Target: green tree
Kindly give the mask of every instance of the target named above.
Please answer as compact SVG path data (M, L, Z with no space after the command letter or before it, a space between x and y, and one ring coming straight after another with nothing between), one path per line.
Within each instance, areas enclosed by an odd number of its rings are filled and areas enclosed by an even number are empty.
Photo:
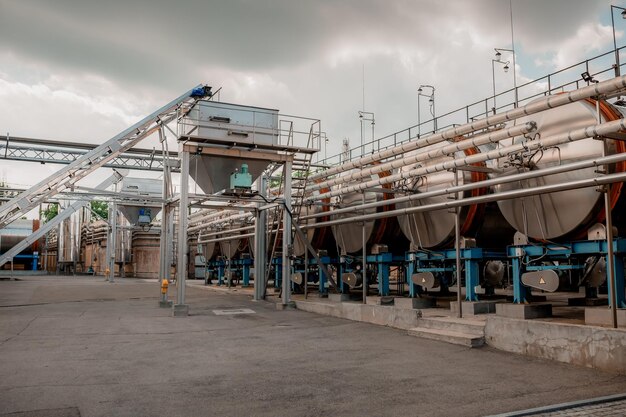
M48 222L51 220L57 215L58 215L59 209L59 204L57 203L50 203L52 204L48 204L47 208L42 210L41 212L41 216L46 224Z
M91 211L100 219L107 220L108 218L108 206L107 202L94 200L95 201L91 201Z

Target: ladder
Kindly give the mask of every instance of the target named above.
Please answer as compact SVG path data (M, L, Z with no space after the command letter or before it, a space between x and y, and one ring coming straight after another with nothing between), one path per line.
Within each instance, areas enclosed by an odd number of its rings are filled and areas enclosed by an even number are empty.
M211 87L198 85L122 132L78 158L67 166L0 206L0 229L36 207L52 196L68 189L72 189L77 182L95 170L131 148L142 140L158 130L164 125L186 114L198 100L211 96Z

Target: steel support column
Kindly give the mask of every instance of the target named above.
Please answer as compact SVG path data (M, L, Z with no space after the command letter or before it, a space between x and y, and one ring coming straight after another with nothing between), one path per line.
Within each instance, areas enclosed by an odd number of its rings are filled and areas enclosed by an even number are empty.
M266 254L266 224L267 212L264 210L256 210L255 229L255 238L254 242L255 246L254 273L254 300L258 301L264 299L264 288L267 257ZM264 175L261 175L257 181L257 190L260 196L266 196L267 181ZM257 206L261 207L264 203L258 203Z
M289 255L291 243L291 232L292 230L291 217L287 212L283 216L282 266L282 304L285 305L290 302L290 286L291 264L290 256ZM291 211L291 192L292 170L292 161L289 160L284 163L284 198L285 210L289 212Z
M109 261L109 275L108 279L110 283L114 283L115 269L116 251L117 237L117 204L112 202L111 207L111 215L109 220L111 225L110 230L111 230L110 239L107 245L108 247L110 244Z
M174 307L174 316L179 316L183 317L188 315L188 307L185 303L185 290L188 264L187 257L188 248L187 241L188 211L189 175L190 155L188 151L181 149L180 156L181 162L180 197L179 204L178 235L177 240L178 244L177 269L177 303Z

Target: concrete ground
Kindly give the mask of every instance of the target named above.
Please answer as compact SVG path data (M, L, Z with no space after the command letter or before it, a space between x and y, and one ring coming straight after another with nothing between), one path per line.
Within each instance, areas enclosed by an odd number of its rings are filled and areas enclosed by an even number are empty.
M129 278L109 285L100 277L37 277L14 281L0 281L0 415L23 416L241 416L480 416L626 392L626 377L500 352L490 348L472 349L408 336L403 331L293 310L277 311L272 303L253 302L248 295L227 294L204 288L188 287L191 317L171 318L169 310L157 308L158 284Z

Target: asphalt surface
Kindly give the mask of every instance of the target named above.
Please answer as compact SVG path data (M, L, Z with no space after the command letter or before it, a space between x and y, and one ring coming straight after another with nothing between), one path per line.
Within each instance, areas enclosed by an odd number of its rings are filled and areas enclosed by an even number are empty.
M291 310L277 311L272 303L251 301L248 295L225 294L207 289L188 287L191 317L173 319L169 310L157 307L158 284L128 279L109 284L100 277L32 277L17 281L0 281L0 416L353 416L481 416L626 392L626 377L502 352L489 348L473 349L407 336L404 331Z

